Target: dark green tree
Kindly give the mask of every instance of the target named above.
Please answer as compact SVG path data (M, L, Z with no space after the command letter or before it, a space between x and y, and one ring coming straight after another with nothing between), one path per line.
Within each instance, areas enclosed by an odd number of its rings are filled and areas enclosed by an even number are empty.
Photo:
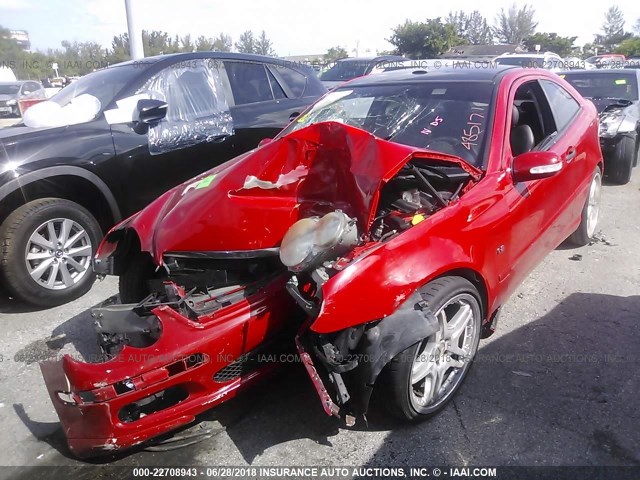
M335 46L337 47L332 47L327 50L323 57L323 60L326 64L334 62L337 60L348 57L348 53L346 49L340 46Z
M456 12L450 12L446 18L446 23L452 25L455 29L457 36L465 40L467 44L478 45L487 45L493 43L493 34L490 26L480 12L476 10L468 14L461 10Z
M254 49L256 54L264 55L269 56L276 56L276 53L272 47L272 42L268 38L265 31L263 30L258 38L254 43Z
M249 53L251 54L256 53L256 41L252 31L249 30L242 33L239 38L235 45L236 51L243 53Z
M222 33L221 32L214 40L212 44L212 50L220 52L232 52L233 42L231 37Z
M615 50L615 52L623 54L628 57L636 57L640 56L640 37L633 37L625 40L620 43Z
M613 49L623 41L632 37L632 34L624 31L625 21L623 11L617 6L611 6L605 14L605 20L602 26L602 35L596 35L596 42L602 45L607 51L611 51Z
M540 45L540 52L550 51L562 56L569 56L572 52L573 44L577 38L576 36L572 37L563 37L556 34L558 33L542 33L538 32L525 38L523 42L524 46L530 51L534 51L536 45Z
M520 45L526 37L534 34L538 23L534 21L535 11L533 7L526 4L521 8L517 8L516 4L512 4L506 12L503 8L496 18L495 24L493 28L493 33L499 43L513 45Z
M394 28L392 36L387 40L396 48L396 53L415 59L419 59L434 58L448 50L453 46L463 44L464 40L458 37L454 27L450 24L446 24L442 22L440 17L432 19L427 19L426 22L415 22L408 20Z

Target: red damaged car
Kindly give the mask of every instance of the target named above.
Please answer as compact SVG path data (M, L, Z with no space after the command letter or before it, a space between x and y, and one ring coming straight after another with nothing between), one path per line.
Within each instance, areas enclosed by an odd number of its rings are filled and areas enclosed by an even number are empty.
M440 410L461 386L481 339L493 333L502 304L545 255L566 239L583 246L595 234L603 168L596 109L563 80L547 71L513 68L490 70L405 70L357 79L326 95L272 141L169 191L145 209L113 228L102 242L94 263L97 273L119 275L121 305L104 306L93 311L104 363L84 363L70 357L42 365L43 375L72 451L79 456L103 454L135 446L193 421L198 414L230 398L274 370L293 341L327 414L342 418L349 425L366 414L372 392L377 386L393 415L419 421Z

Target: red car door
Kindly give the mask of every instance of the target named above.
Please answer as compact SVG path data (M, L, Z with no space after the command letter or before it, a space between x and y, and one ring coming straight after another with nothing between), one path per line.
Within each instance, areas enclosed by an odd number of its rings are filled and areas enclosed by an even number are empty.
M502 297L498 302L505 300L539 262L571 233L568 229L573 220L570 213L566 211L567 205L574 203L580 177L572 168L567 168L566 157L570 166L584 153L580 140L581 136L579 128L572 128L579 115L580 105L576 101L576 111L563 128L558 128L555 111L551 106L538 78L532 74L515 81L510 88L507 117L508 122L504 134L502 157L506 173L501 183L505 216L494 229L495 235L488 252L496 257L496 271ZM511 167L517 155L534 150L546 150L557 154L563 161L563 169L552 177L525 182L516 183L511 176ZM512 133L515 129L531 129L532 139L528 145L515 145Z

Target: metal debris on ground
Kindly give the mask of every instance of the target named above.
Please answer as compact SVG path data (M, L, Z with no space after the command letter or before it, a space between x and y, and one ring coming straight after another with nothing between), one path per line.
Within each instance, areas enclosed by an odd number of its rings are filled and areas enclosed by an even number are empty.
M568 258L571 260L576 261L582 261L583 257L581 254L576 254Z
M609 246L616 246L616 244L611 243L607 238L602 232L603 231L598 231L593 237L589 244L591 246L597 244L601 244Z
M526 372L520 371L512 371L512 373L519 376L528 377L532 377L532 374Z

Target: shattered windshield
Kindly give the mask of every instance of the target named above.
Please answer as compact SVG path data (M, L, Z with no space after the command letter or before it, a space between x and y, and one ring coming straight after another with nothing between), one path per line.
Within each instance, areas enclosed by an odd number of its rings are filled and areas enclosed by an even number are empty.
M564 79L568 82L582 95L589 98L596 99L613 98L634 101L638 100L638 87L635 72L630 75L617 73L601 73L573 75L569 74L564 75Z
M493 85L487 82L422 82L413 84L373 85L357 87L345 87L329 93L315 104L312 108L283 131L280 136L315 123L331 121L344 123L367 131L380 138L402 144L457 155L476 167L481 165L488 123Z

